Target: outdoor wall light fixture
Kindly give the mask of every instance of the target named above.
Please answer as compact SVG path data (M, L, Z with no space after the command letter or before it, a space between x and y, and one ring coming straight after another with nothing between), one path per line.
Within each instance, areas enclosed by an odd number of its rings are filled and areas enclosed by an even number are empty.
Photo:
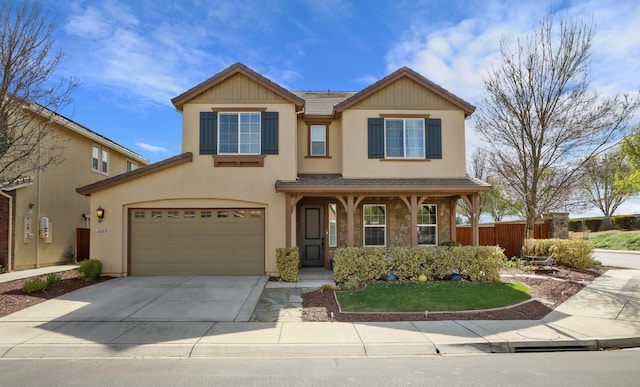
M99 223L101 223L103 219L105 214L105 211L100 205L97 209L96 213L98 220Z

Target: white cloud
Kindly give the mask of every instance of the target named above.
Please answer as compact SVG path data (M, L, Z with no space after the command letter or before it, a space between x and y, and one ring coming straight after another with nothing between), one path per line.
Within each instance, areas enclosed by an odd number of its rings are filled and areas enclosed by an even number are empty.
M393 71L402 66L408 66L472 104L479 104L484 92L482 79L490 67L498 63L500 41L515 42L515 39L531 32L546 15L549 7L547 2L517 2L517 6L509 1L488 1L480 8L469 7L463 20L456 23L425 23L422 17L415 17L413 23L387 54L386 58L388 72ZM601 96L640 90L640 82L636 74L640 64L640 36L637 32L637 27L640 23L640 3L630 0L623 0L606 3L600 0L588 2L576 2L568 8L553 9L554 16L574 16L583 17L588 21L593 16L596 32L592 48L592 86ZM476 146L481 146L481 142L475 133L472 121L467 121L467 157L471 154Z
M168 151L169 150L163 147L145 143L143 142L136 142L136 145L140 148L146 151L153 153L167 153Z

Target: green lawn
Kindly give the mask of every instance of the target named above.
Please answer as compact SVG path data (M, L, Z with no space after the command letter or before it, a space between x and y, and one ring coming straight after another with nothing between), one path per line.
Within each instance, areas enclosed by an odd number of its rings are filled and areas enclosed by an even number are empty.
M595 248L614 250L629 250L640 251L640 233L636 232L612 232L610 233L604 233L590 237L588 240L592 243Z
M520 283L484 282L447 282L428 282L424 283L414 282L380 283L371 283L361 290L336 293L342 311L355 312L413 312L436 311L456 311L485 309L512 305L526 300L530 298L528 286Z

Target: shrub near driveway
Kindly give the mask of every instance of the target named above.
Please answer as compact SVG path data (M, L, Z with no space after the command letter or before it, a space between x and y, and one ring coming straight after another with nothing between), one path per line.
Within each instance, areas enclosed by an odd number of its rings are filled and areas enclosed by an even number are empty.
M574 239L570 240L553 238L551 239L527 239L524 244L522 253L526 256L551 256L555 259L555 264L571 268L579 269L590 268L594 263L592 256L593 246L590 242L580 239Z
M447 279L455 271L459 272L463 279L468 279L474 281L499 281L500 270L506 258L499 247L480 247L462 246L460 247L423 247L359 248L351 247L337 249L334 256L334 279L338 282L344 282L355 279L359 282L368 282L383 279L392 272L396 275L399 280L417 280L421 274L425 274L430 279Z

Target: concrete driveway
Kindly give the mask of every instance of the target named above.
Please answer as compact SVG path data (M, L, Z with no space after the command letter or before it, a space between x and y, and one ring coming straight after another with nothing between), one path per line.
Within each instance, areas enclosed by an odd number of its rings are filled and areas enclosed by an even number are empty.
M47 301L5 317L3 321L110 321L215 322L248 321L268 280L266 276L160 276L156 277L123 277L81 289L52 300Z

